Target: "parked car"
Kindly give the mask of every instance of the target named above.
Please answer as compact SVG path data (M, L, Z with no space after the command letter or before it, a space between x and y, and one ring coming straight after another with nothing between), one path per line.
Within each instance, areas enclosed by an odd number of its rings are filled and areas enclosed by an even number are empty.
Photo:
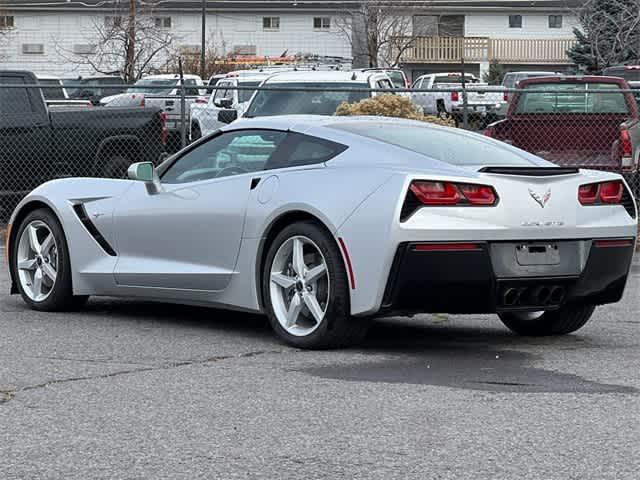
M345 71L299 71L275 74L262 82L261 87L268 87L272 90L258 90L252 98L243 117L255 117L294 114L333 115L339 105L343 102L353 103L379 94L368 89L393 89L391 81L385 73L375 71L369 72ZM233 120L238 115L236 110L220 110L219 119L225 123Z
M49 108L76 107L91 107L92 105L91 100L82 100L78 99L74 100L70 99L67 91L61 79L58 77L53 76L37 75L38 83L47 86L41 89L46 103Z
M219 120L218 115L221 110L230 109L234 110L239 118L243 115L253 94L262 81L269 77L271 73L263 73L259 75L255 74L247 75L228 75L218 81L210 96L204 100L200 99L190 105L190 139L195 140L218 129L225 124Z
M74 81L69 81L67 88L70 98L73 99L90 100L94 106L100 105L100 100L104 97L122 93L126 90L127 86L126 82L120 76L91 76L89 77L79 77Z
M412 85L413 90L429 90L425 92L411 92L411 101L421 107L425 114L438 115L449 115L457 122L461 122L463 118L464 99L461 91L462 85L462 73L449 72L451 73L438 73L423 75L417 78ZM488 87L488 83L482 83L474 74L465 74L465 86L473 90L467 92L467 106L469 116L481 116L494 115L496 110L499 106L499 99L496 95L495 89Z
M131 165L128 180L62 179L40 186L22 201L11 217L7 248L12 293L19 293L27 306L40 312L79 308L91 296L114 296L234 309L266 314L277 336L297 348L324 348L344 346L359 341L375 316L441 312L474 314L495 313L515 333L530 336L566 335L585 326L599 305L618 302L622 298L638 234L637 209L620 174L557 167L531 154L477 134L416 121L370 117L328 117L296 115L242 120L194 143L155 169L150 162Z
M551 71L520 71L516 72L509 72L504 75L502 83L502 87L504 88L503 97L500 102L500 106L497 111L497 115L500 117L504 117L507 113L510 95L509 90L517 88L520 81L528 78L532 78L552 76L556 75L556 73Z
M164 74L160 75L150 75L139 80L124 93L102 99L101 104L107 107L138 106L156 107L164 110L167 114L167 125L170 145L174 146L179 145L181 136L182 107L180 88L180 76L176 74ZM190 106L202 95L206 93L205 87L199 75L184 74L185 100L184 121L188 121ZM188 133L188 122L186 125Z
M493 123L486 129L485 134L542 157L559 165L629 172L637 172L640 140L640 126L638 118L638 108L632 94L615 91L630 88L623 78L596 76L556 76L533 78L522 80L510 104L506 119ZM602 90L614 91L610 93L600 92Z
M0 202L0 208L6 207L46 180L71 176L104 176L121 177L131 163L141 159L156 162L163 151L166 138L165 116L158 108L78 109L49 109L39 88L0 88L0 191L3 198ZM24 71L0 71L0 84L37 84L37 79L33 73ZM0 211L0 218L6 220L11 211Z
M373 72L373 71L385 73L389 78L393 84L394 88L401 89L407 89L411 88L411 84L408 79L405 73L402 69L398 68L391 68L377 67L375 68L366 68L354 70L354 71Z
M640 65L619 65L605 68L602 75L619 77L625 79L632 89L639 89L634 94L636 102L640 103Z

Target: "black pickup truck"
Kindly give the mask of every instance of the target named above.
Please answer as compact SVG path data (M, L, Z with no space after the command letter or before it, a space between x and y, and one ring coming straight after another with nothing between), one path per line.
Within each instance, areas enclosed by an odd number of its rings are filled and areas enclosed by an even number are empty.
M30 87L39 83L33 73L24 71L0 71L0 223L8 217L17 202L27 193L40 184L51 179L72 176L122 177L131 163L142 161L159 162L164 151L167 138L166 114L157 108L124 107L120 108L64 108L48 109L40 88Z

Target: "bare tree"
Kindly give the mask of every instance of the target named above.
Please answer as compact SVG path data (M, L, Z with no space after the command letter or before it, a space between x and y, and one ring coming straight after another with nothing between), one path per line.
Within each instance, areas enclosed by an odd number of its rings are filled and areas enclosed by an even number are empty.
M416 36L413 29L413 18L412 14L415 10L415 2L364 0L354 7L342 10L335 20L339 32L351 45L355 63L366 63L369 67L386 66L397 66L405 52L413 47Z
M8 15L8 12L4 8L2 4L3 2L0 0L0 49L4 49L5 47L9 45L10 37L13 33L13 16ZM5 58L4 52L0 51L0 59Z
M581 68L590 73L598 73L608 66L618 64L630 62L638 62L640 58L640 0L587 0L575 12L581 27L573 30L578 42L566 53Z
M132 83L146 74L164 70L167 64L172 61L176 37L170 32L170 25L165 24L166 16L154 16L154 7L157 2L134 0L128 0L127 5L115 7L112 14L102 17L93 17L91 29L83 33L90 43L84 51L70 50L57 44L58 50L65 59L74 64L88 66L98 73L105 74L120 74L128 83Z

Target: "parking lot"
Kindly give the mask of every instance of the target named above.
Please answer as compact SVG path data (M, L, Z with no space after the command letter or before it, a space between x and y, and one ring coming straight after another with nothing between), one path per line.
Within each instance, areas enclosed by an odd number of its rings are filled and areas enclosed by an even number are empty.
M587 327L567 337L530 339L514 336L493 316L419 316L412 319L376 319L362 347L340 351L300 351L281 345L268 327L266 318L213 310L108 299L93 299L82 312L58 314L30 312L18 296L9 296L5 264L0 279L0 479L192 478L419 478L636 479L639 466L640 378L640 266L636 260L623 302L599 309Z

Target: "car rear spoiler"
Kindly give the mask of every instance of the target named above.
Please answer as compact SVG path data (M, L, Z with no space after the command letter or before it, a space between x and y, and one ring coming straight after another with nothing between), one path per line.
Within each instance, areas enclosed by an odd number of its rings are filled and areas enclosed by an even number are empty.
M579 169L572 167L494 167L488 166L480 169L479 172L506 175L537 176L553 176L575 174L579 173Z

